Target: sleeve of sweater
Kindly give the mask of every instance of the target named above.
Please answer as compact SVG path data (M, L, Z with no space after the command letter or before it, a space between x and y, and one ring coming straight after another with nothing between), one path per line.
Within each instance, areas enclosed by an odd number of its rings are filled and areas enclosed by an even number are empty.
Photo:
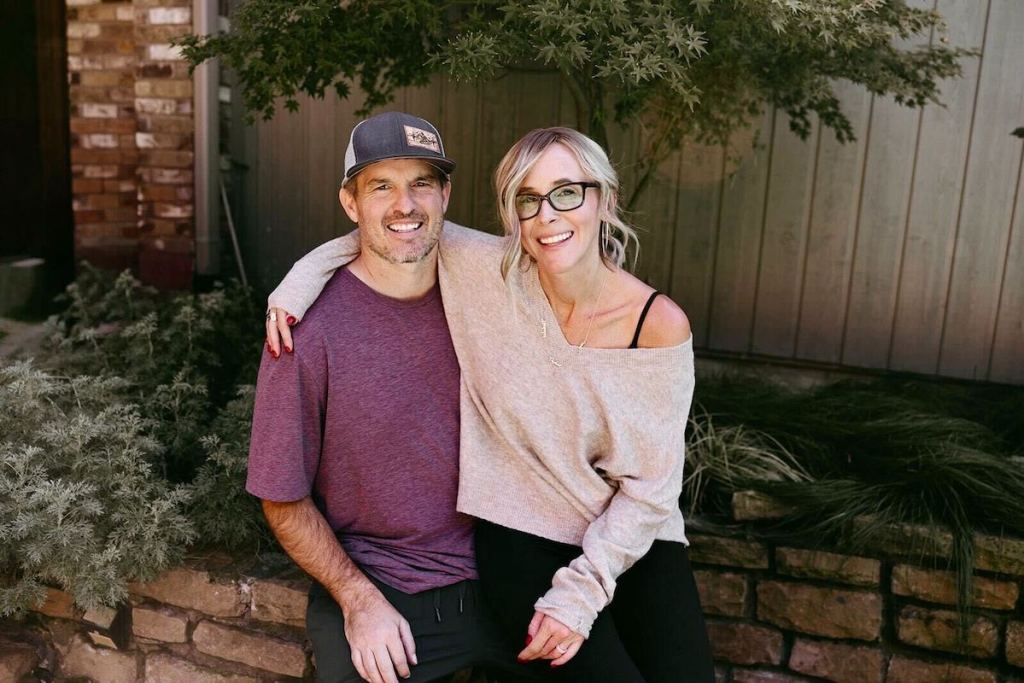
M336 270L352 261L359 254L358 230L354 230L347 235L328 241L308 253L296 262L279 285L268 297L268 308L281 308L300 320L319 295L323 288Z
M694 384L692 353L689 349L684 359L652 385L645 386L644 396L636 396L636 404L628 407L622 420L616 422L611 452L594 463L618 484L618 489L603 512L590 523L583 537L581 555L555 573L551 588L535 604L535 609L554 618L587 638L596 616L612 599L618 577L649 550L662 526L678 508L682 484L686 428Z

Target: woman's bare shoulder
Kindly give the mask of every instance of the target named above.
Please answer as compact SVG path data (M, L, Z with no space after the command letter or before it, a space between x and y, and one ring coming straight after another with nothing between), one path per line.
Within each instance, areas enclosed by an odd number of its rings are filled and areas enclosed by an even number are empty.
M690 339L692 333L689 321L683 310L671 299L664 294L655 298L648 313L642 329L638 345L642 347L667 347L680 345Z
M679 345L687 341L691 335L690 323L684 311L667 295L661 294L654 299L644 321L637 344L642 348L670 347ZM616 288L620 294L621 306L631 334L646 303L655 290L649 285L627 271L621 268L616 271Z

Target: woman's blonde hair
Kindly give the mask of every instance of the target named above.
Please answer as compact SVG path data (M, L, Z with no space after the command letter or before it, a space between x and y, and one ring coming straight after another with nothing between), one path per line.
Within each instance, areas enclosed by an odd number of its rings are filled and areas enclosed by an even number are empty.
M602 258L608 265L623 266L630 243L634 245L633 260L635 264L639 248L636 232L622 217L618 205L619 182L618 177L605 152L594 140L574 129L563 127L551 127L533 130L514 143L496 168L493 180L498 203L498 213L506 234L511 237L501 265L502 276L507 278L509 272L520 264L525 253L521 245L521 227L515 205L516 196L524 180L541 155L553 144L560 143L572 152L588 177L579 180L590 180L599 184L600 249Z

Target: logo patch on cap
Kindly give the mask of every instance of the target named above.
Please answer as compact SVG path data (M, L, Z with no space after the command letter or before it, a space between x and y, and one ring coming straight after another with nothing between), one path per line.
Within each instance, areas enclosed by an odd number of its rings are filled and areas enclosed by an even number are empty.
M441 153L439 140L437 136L430 132L422 129L405 125L403 126L406 137L406 141L409 146L414 146L427 149L439 154Z

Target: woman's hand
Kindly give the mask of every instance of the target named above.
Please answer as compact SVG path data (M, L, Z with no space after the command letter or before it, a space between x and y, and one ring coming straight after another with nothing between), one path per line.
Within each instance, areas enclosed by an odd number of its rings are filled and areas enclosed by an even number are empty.
M293 352L293 343L290 326L295 324L296 319L282 308L270 308L267 314L266 321L266 346L275 359L280 356L283 341L284 350L289 353Z
M578 651L584 641L584 637L572 630L561 622L540 612L536 612L528 627L527 646L518 654L518 660L522 662L538 659L550 659L553 667L562 665L569 661Z

